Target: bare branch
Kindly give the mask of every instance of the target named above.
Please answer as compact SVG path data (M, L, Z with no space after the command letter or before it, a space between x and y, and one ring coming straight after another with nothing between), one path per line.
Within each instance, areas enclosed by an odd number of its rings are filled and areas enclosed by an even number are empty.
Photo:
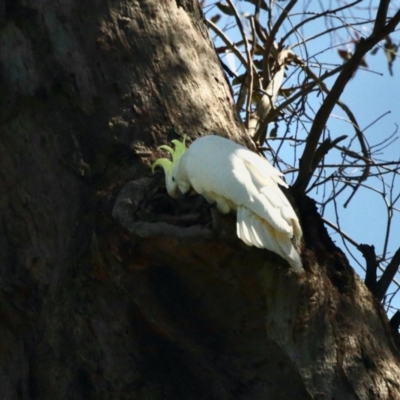
M272 47L273 47L275 38L278 31L282 24L285 20L290 11L294 6L297 2L297 0L291 0L287 5L282 11L277 21L269 34L267 42L265 44L264 56L263 61L263 74L264 88L267 86L265 86L269 81L270 77L269 76L269 59Z
M377 271L379 263L378 263L375 251L375 247L372 245L360 244L357 248L362 254L366 261L366 274L364 282L371 292L375 295L375 291L377 282Z
M314 2L305 2L307 9L293 13L294 5L301 3L293 0L283 3L270 1L265 9L261 5L261 1L251 0L255 8L252 15L241 16L235 0L227 0L233 15L218 23L225 27L219 30L209 22L209 26L225 44L217 49L220 54L230 50L240 62L240 85L233 87L237 107L252 138L259 144L278 142L272 149L274 165L297 178L294 185L298 191L315 191L322 213L328 205L333 206L337 225L327 222L340 236L349 254L366 273L366 285L383 300L387 311L394 309L390 304L395 297L400 295L400 283L393 275L399 266L385 260L390 250L389 237L393 236L394 216L400 209L394 205L400 198L398 191L393 191L396 177L400 176L400 162L381 156L381 152L397 139L397 128L382 140L375 135L370 146L364 132L390 111L386 112L362 129L350 108L339 99L341 94L370 49L393 32L400 21L400 10L391 8L388 0L376 0L377 8L371 3L362 9L357 7L363 0L350 0L331 10L320 2L321 10L317 10ZM370 246L358 243L343 231L340 225L339 200L346 207L360 189L368 190L371 196L378 195L387 213L384 242L379 251ZM348 58L340 51L339 56L347 60L342 64L321 62L320 55L330 49L337 58L336 47L343 51L343 46L355 46L353 55ZM350 124L353 132L341 147L340 143L346 136L330 130L332 125L327 123L329 118L335 118ZM287 145L293 148L292 162L281 155ZM315 39L321 45L316 53L310 54L310 41ZM363 254L366 262L360 262L349 242ZM385 295L387 281L396 284L396 289ZM326 26L321 29L313 30L313 23L323 20ZM346 113L344 117L331 114L336 106ZM381 280L377 290L377 276L386 269L385 280ZM325 164L326 155L332 152L337 159L332 158L329 164ZM289 48L292 52L286 61L279 60ZM239 39L232 42L228 37L231 29ZM302 153L300 165L296 168L298 153L301 149ZM298 43L289 43L294 36ZM327 37L332 39L330 44L325 43ZM274 129L267 129L271 121ZM373 177L372 183L365 181ZM326 83L329 77L333 83ZM371 72L366 66L364 71ZM266 138L267 131L271 136Z
M322 217L323 222L332 228L348 241L354 246L358 248L360 245L353 239L342 230L336 225L330 221L325 218Z
M386 26L373 34L366 39L361 38L357 45L353 56L347 61L329 93L316 115L308 137L305 149L300 161L300 168L298 176L294 186L297 191L304 192L313 174L313 160L315 152L317 148L319 139L325 127L327 121L334 107L347 84L360 64L363 58L368 51L388 34L393 31L400 21L400 9Z
M312 82L308 82L302 86L300 90L296 91L295 94L282 103L277 107L270 112L265 122L267 123L273 121L279 114L281 112L296 100L305 96L314 90L319 86L321 81L325 80L335 75L343 69L343 65L342 65L334 69L325 73L316 80ZM304 64L304 62L296 57L292 60L299 64Z
M311 17L305 19L300 22L295 26L281 39L280 44L282 45L285 43L289 36L296 32L299 28L308 23L318 18L324 17L331 14L334 14L345 9L350 8L363 1L361 0L357 0L352 3L346 4L343 6L331 10L327 10L323 12L319 13L317 13Z
M379 4L378 10L377 12L376 19L374 27L373 32L378 32L385 26L388 9L389 4L391 0L381 0Z
M400 264L400 247L394 255L392 259L386 268L376 285L375 296L380 300L382 300L387 291L397 272L399 268Z
M398 310L392 317L389 322L391 326L396 330L394 331L398 331L400 326L400 311Z
M263 134L266 128L266 121L270 112L272 109L279 91L282 85L284 77L285 68L289 59L293 57L291 50L283 50L277 54L274 70L274 77L269 83L255 111L251 116L249 124L249 133L253 138L254 141L259 142L260 146L264 142L265 138Z
M229 49L231 49L245 67L248 69L248 65L247 61L244 57L241 52L231 40L225 35L223 31L216 26L212 21L208 20L206 20L207 25L222 39Z
M314 166L314 170L317 168L320 162L330 150L336 146L339 142L347 138L347 135L343 135L333 140L333 141L329 138L324 141L319 147L316 152L314 158L314 162L317 164Z
M248 84L248 91L246 109L246 115L245 119L246 127L247 129L249 126L249 119L251 111L251 102L253 90L253 57L252 57L249 45L247 38L241 19L237 10L235 6L231 0L227 0L228 3L232 10L233 10L236 22L244 42L247 59L247 77L244 82Z

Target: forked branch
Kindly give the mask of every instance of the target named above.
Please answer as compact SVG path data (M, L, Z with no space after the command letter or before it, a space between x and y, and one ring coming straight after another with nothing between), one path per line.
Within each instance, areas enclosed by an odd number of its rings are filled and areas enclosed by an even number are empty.
M343 91L362 61L367 52L394 30L400 21L400 10L392 17L388 23L381 28L376 24L380 21L385 21L387 16L387 8L385 8L386 0L382 0L378 9L379 19L375 24L374 30L370 36L366 38L361 38L357 44L353 56L344 64L343 68L322 105L316 114L315 118L308 136L306 146L300 161L299 173L294 185L295 189L300 192L304 192L308 185L313 175L314 171L313 166L315 166L314 157L322 134L325 128L328 119L334 107L338 102Z

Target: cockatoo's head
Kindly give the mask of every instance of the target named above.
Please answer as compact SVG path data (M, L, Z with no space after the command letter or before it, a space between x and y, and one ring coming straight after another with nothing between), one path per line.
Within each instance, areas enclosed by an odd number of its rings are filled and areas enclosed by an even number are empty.
M172 140L172 144L174 145L175 149L173 149L167 145L163 145L157 148L159 149L168 151L172 157L172 161L166 158L161 158L155 161L152 167L153 174L156 167L162 167L164 170L166 178L166 188L168 193L171 197L176 198L179 196L179 190L181 190L184 194L188 189L185 188L186 185L179 181L178 177L179 173L179 162L186 149L185 140L186 142L186 135L185 135L182 142L178 140Z

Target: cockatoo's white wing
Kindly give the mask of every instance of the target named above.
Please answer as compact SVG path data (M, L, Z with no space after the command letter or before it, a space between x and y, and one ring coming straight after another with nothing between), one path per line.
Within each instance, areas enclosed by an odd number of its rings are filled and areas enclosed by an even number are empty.
M278 183L287 186L281 178L282 174L278 171L266 160L247 149L231 141L218 136L207 136L198 139L191 145L185 154L182 163L190 183L196 192L203 195L209 200L218 202L218 198L236 208L244 206L273 226L278 231L285 232L292 237L297 232L293 232L292 220L297 218L289 202L279 188Z
M298 219L291 205L277 184L287 187L286 183L281 179L282 174L267 161L249 150L231 141L218 136L207 136L195 140L183 156L176 172L179 179L188 181L195 191L203 196L210 202L216 202L219 210L226 213L232 209L237 211L237 234L246 244L268 249L284 257L298 273L303 270L300 258L292 242L292 238L300 240L302 233Z
M282 218L291 225L293 225L292 235L298 238L302 236L301 228L296 215L290 203L279 187L278 184L284 187L289 187L281 178L283 174L272 166L267 160L246 149L240 149L237 153L240 158L243 159L246 166L251 176L253 184L263 197L261 200L265 206L266 201L276 209L279 209Z
M298 273L302 271L302 265L300 257L289 237L284 233L275 231L270 225L246 208L244 207L239 207L237 211L237 236L249 246L254 245L260 248L265 248L278 254L287 260L293 269Z

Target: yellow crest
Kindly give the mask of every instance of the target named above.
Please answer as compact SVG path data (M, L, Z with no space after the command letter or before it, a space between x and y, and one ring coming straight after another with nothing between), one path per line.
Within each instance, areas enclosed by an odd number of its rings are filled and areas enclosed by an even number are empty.
M182 156L186 150L186 146L185 143L186 139L186 135L184 135L182 143L178 140L172 140L172 144L174 145L175 149L173 149L169 146L165 145L159 146L158 149L168 151L172 157L172 161L166 158L161 158L155 161L152 166L153 174L156 167L162 167L164 170L166 175L170 174L173 168L176 163Z

